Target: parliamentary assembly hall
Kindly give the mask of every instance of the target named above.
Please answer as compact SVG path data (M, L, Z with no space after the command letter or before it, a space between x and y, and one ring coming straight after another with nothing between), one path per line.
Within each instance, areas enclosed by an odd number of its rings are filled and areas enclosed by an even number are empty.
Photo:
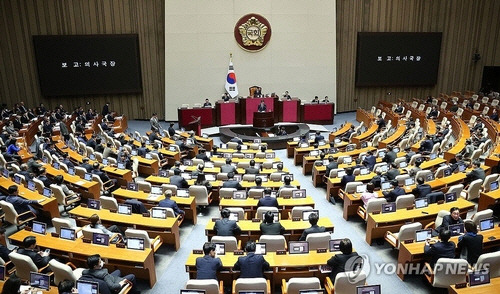
M0 294L128 294L308 294L497 293L500 286L500 37L499 0L253 0L1 0L0 13Z

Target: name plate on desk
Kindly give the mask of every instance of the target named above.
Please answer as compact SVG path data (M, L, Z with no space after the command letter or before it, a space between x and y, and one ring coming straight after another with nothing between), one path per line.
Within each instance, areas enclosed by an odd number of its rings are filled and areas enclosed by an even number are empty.
M372 214L376 215L382 213L379 211L373 211Z
M57 238L59 238L60 235L56 232L51 232L51 236Z
M408 210L413 210L414 208L414 206L413 205L406 208Z
M253 222L260 222L261 220L257 218L253 218L252 221Z
M150 217L150 213L146 212L147 213L143 213L142 216L145 217Z
M235 255L244 255L244 251L242 250L234 250L233 253Z
M299 221L302 219L299 217L292 217L292 221Z
M193 254L203 254L203 250L197 249L193 249L192 253L193 251Z
M24 230L25 229L27 231L32 231L32 228L28 226L25 226Z
M113 213L117 213L117 209L110 209L110 212Z
M288 195L286 196L282 196L283 199L289 199L292 197Z
M125 244L121 243L116 243L116 247L119 248L125 248Z
M86 203L81 203L80 206L84 208L87 208L88 207Z
M409 240L404 240L404 244L409 244L414 243L414 240L412 239L407 239Z
M276 255L286 255L287 251L285 250L277 250L276 253Z
M455 288L458 289L467 287L467 283L463 282L465 283L459 283L455 284Z
M327 251L327 249L325 248L317 248L317 253L326 253Z
M212 222L215 222L221 218L212 218Z
M82 241L85 243L91 243L91 240L87 238L82 238Z
M257 200L263 197L259 195L254 195L252 198Z

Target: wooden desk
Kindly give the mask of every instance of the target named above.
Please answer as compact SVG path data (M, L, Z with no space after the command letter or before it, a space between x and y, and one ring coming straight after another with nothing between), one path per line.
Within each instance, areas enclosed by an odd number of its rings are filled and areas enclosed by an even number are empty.
M465 219L467 212L474 208L474 203L468 201L460 197L456 201L440 204L434 203L424 208L408 210L406 209L400 209L392 213L377 214L369 213L367 221L366 238L366 242L371 245L373 239L382 238L387 231L398 232L401 226L408 222L420 222L424 226L433 221L434 221L439 211L444 210L448 211L455 206L459 208L461 217Z
M340 152L333 154L329 154L325 156L325 159L329 159L327 158L331 156L335 159L338 159L338 157L343 156L349 156L353 157L353 162L362 152L372 151L376 150L376 148L371 146L367 147L353 150L352 151ZM302 163L303 170L303 174L306 175L311 173L313 169L314 162L321 159L320 158L319 156L304 156L303 159L303 165Z
M99 183L92 181L87 181L83 179L76 175L71 175L65 172L61 169L58 170L52 167L51 165L42 163L43 167L45 168L48 175L54 177L58 175L62 175L65 182L76 188L76 189L83 197L87 198L100 199L100 188Z
M129 199L136 199L140 201L144 204L147 209L158 205L161 200L165 199L165 195L160 195L156 198L151 198L149 193L141 191L132 191L120 188L112 192L114 197L118 202L122 203ZM195 226L197 222L197 212L195 199L192 196L187 198L181 197L172 196L171 199L175 201L179 207L181 209L185 211L185 219L193 220L192 221Z
M179 229L178 218L170 218L162 219L147 217L139 214L125 215L126 214L113 213L106 209L97 210L80 206L68 211L76 220L78 226L83 226L90 223L88 219L94 214L98 214L103 224L108 225L116 224L123 227L132 227L136 229L146 230L151 238L152 237L160 236L164 242L173 245L176 251L179 249L180 245Z
M210 168L205 167L202 171L206 174L216 174L220 173L220 167L216 167ZM259 171L259 174L264 175L269 175L278 171L279 170L275 169L271 168L272 169L263 169ZM189 166L185 167L184 171L187 172L192 172L196 170L197 170L197 166L192 165L194 166ZM245 169L243 168L237 168L238 174L245 174ZM287 168L282 169L285 173L289 173L289 169Z
M233 158L230 160L234 163L245 162L250 162L250 160L254 160L256 163L271 162L281 162L281 160L277 157L273 158L275 159L256 158L252 159L244 158ZM214 156L213 155L210 159L210 161L215 162L224 162L224 165L226 160L226 159L222 157Z
M21 230L9 236L9 239L15 244L22 246L22 242L26 236L36 236L37 241L37 245L44 249L45 248L51 249L51 255L60 259L69 260L78 267L87 268L86 263L88 256L99 253L103 259L107 259L106 266L109 270L120 269L123 275L134 273L138 279L148 280L151 289L156 282L156 276L153 252L149 247L143 251L123 248L118 248L113 244L106 246L84 243L80 237L74 241L66 240L52 237L50 234L44 235L34 233L25 230Z
M157 175L159 172L159 164L158 160L152 159L148 159L138 156L132 156L131 158L132 160L136 158L138 159L139 163L139 167L138 169L140 174L151 175Z
M333 146L329 145L331 144L325 144L327 145L318 146L318 148L314 148L313 146L296 148L294 150L294 165L298 165L302 164L303 158L305 155L314 150L326 150Z
M464 149L466 144L466 140L471 137L470 130L467 124L463 120L458 118L454 116L449 117L449 118L455 138L459 138L459 139L452 148L444 153L444 157L448 162Z
M227 207L242 207L247 213L248 220L255 217L257 209L258 199L250 198L246 199L221 199L219 204L220 210ZM277 198L279 207L278 209L281 211L281 215L280 219L288 219L288 213L291 212L292 208L298 206L311 206L314 208L315 204L313 199L309 195L305 198L287 198L287 199L280 197Z
M55 197L48 198L41 195L36 191L32 191L28 189L22 185L17 185L13 180L2 177L0 179L0 189L6 193L5 195L8 195L8 188L13 185L16 185L18 188L18 194L19 196L28 200L38 200L43 199L44 201L38 205L34 205L35 208L41 206L44 212L48 214L51 219L54 217L60 217L58 203Z
M364 132L357 136L352 137L352 143L356 144L357 148L360 148L362 142L370 140L372 136L376 133L378 129L378 125L374 123L372 123L368 129Z
M383 148L387 147L387 146L395 143L405 134L406 130L406 126L404 123L404 121L399 121L400 123L397 128L395 132L392 135L385 139L379 142L378 148Z
M352 124L351 122L346 122L342 127L335 132L331 132L329 135L329 142L335 141L334 140L335 138L342 135L347 132L351 128Z
M415 242L407 244L401 243L398 256L398 264L402 268L407 267L407 264L423 262L425 259L424 250L425 242ZM479 234L483 235L483 253L489 252L486 250L500 245L500 227L496 226L496 227L490 230L479 232ZM398 275L403 281L405 273L398 269ZM449 239L458 245L458 235ZM489 240L490 237L495 237L495 240Z
M235 237L243 242L241 243L243 244L250 240L258 240L261 235L260 226L261 222L254 222L250 220L242 220L237 223L241 229L241 235ZM304 221L280 220L281 225L286 229L284 235L287 241L294 240L298 240L302 234L304 230L310 227L309 221ZM320 217L318 222L318 226L324 226L326 229L326 231L333 233L334 229L334 226L330 219L326 217ZM214 230L214 226L215 222L211 219L206 226L205 233L209 240L216 235Z
M490 208L498 202L500 198L500 190L494 190L496 191L486 192L488 193L481 192L480 195L478 203L478 211L481 211Z
M468 286L464 288L456 289L455 285L453 285L449 288L448 289L448 293L453 294L487 294L496 293L498 290L500 286L500 277L495 277L497 278L491 278L489 284L480 285L476 286Z

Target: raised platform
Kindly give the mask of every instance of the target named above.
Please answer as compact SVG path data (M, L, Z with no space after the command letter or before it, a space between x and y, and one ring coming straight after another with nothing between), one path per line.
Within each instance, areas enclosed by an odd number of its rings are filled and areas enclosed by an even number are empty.
M282 149L286 148L286 143L295 137L299 137L307 133L311 130L307 124L299 123L301 124L283 124L288 135L282 136L276 136L270 137L269 134L276 134L278 125L268 129L255 128L251 125L243 126L225 126L219 128L220 138L222 142L226 143L235 137L239 137L244 141L252 141L255 139L261 139L262 143L267 143L268 147L272 149Z

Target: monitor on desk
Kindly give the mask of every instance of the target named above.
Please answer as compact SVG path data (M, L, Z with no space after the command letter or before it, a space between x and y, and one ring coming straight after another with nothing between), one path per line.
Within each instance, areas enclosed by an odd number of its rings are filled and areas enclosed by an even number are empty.
M318 146L323 146L327 144L328 143L324 140L322 140L318 142Z
M43 190L43 196L46 197L50 198L52 196L52 192L50 188L46 187L44 187Z
M187 189L177 189L176 196L179 197L187 198L191 195L189 195L189 190Z
M429 160L433 160L437 158L437 154L433 153L432 152L429 156Z
M237 222L239 221L239 213L237 212L230 212L230 214L228 218L229 220L233 220Z
M108 165L109 164L109 160L107 158L103 158L102 160L102 164L104 165Z
M469 273L469 283L471 287L474 286L485 284L489 284L490 282L490 275L489 270L483 270L481 271L476 271Z
M54 162L53 165L54 169L59 170L60 168L60 164L58 162Z
M333 239L329 240L329 251L331 252L340 251L340 244L342 240L343 239Z
M303 221L307 221L309 220L309 216L314 213L319 217L319 210L315 209L313 210L306 210L302 212L302 219Z
M46 233L46 224L42 222L34 221L33 220L32 228L32 232L45 235Z
M135 149L134 148L131 152L131 156L137 156L138 154L137 150Z
M337 138L334 139L334 144L338 144L342 142L341 139Z
M294 137L292 140L292 142L299 142L300 141L300 137Z
M443 196L445 197L445 202L450 202L455 201L457 200L457 196L456 192L449 192L451 193L447 193Z
M128 182L127 185L127 190L136 191L138 191L138 185L134 182Z
M199 290L185 289L181 289L180 292L180 294L206 294L206 291L204 290Z
M177 150L176 145L171 145L170 147L169 145L168 151L173 152L177 152Z
M398 153L400 151L399 147L393 147L393 152Z
M84 180L88 181L92 181L92 174L89 173L85 173L84 178Z
M388 213L395 212L396 210L396 203L394 202L390 202L392 203L388 203L382 204L381 212L384 213Z
M382 165L378 167L378 170L382 173L383 173L387 172L389 168L388 165L384 164L386 165Z
M405 184L403 185L408 186L414 185L415 182L413 177L411 177L406 179L405 180Z
M273 162L272 164L272 168L275 169L277 169L279 164L283 165L283 162Z
M128 237L127 236L126 245L127 249L140 250L144 250L144 238Z
M242 175L240 174L235 174L233 177L234 180L240 182L242 181ZM266 179L266 180L262 179L262 182L265 182L267 179L267 178L268 177L264 176Z
M337 178L341 178L346 175L346 174L345 170L341 170L337 172Z
M212 162L204 162L205 168L214 168L214 163ZM208 154L207 156L209 156Z
M347 145L346 148L346 152L349 152L354 150L355 148L355 146L353 145Z
M428 174L426 177L426 181L428 182L429 181L433 181L435 178L433 174Z
M68 167L68 174L73 175L75 175L75 169L72 167Z
M162 187L160 186L151 186L151 194L157 195L161 195L162 193Z
M245 153L244 156L245 159L253 159L255 156L255 154L251 153Z
M480 221L480 231L484 231L489 230L494 228L494 218L488 218Z
M464 172L466 169L466 165L464 164L459 164L458 166L459 172Z
M94 244L108 246L109 244L109 235L101 233L93 233L93 237L92 242Z
M273 223L275 223L279 222L279 212L277 211L272 211L273 215ZM263 212L261 216L261 218L264 222L265 218L265 214L268 212Z
M498 190L499 186L499 182L497 181L493 181L495 182L491 182L490 185L490 191L493 191Z
M365 286L357 286L356 289L356 294L381 294L381 285L369 285Z
M367 185L365 184L361 185L356 186L356 193L363 193L367 191Z
M326 292L326 290L322 289L310 289L306 290L301 290L300 289L299 294L325 294Z
M334 154L338 153L338 148L332 147L328 149L328 153L330 154Z
M160 170L158 175L161 177L168 177L168 171L164 170Z
M399 168L406 168L408 165L406 161L403 161L399 163Z
M153 158L151 153L146 153L144 157L146 158L144 159L150 160L154 159Z
M122 170L125 169L125 164L123 163L117 163L117 168Z
M88 200L87 204L88 208L99 210L100 210L100 200L92 199L88 199Z
M180 174L182 178L184 178L186 180L191 180L191 178L192 178L190 173L184 172Z
M292 198L306 198L306 189L296 189L298 190L293 190L292 193Z
M78 290L78 294L96 294L100 293L99 290L99 286L97 282L94 282L82 280L77 280L76 283L76 289Z
M30 272L30 286L34 288L37 288L48 291L50 288L50 277L49 275L35 272Z
M214 243L216 247L215 251L216 255L225 255L225 243Z
M9 178L9 170L5 168L4 167L2 174L5 178Z
M361 168L360 171L360 175L366 175L370 173L370 171L366 168Z
M310 150L309 156L314 157L319 156L319 150L312 150L311 152Z
M420 199L415 199L415 207L416 209L423 208L428 206L428 199L426 198L418 198Z
M361 148L367 148L368 146L368 142L361 142Z
M247 194L245 190L242 190L238 191L234 191L233 194L233 199L245 199L247 198Z
M95 159L96 161L96 158L94 154L90 154L89 157L89 159L94 161Z
M448 226L448 230L451 232L451 236L458 236L464 233L464 223L459 223L457 224L453 224Z
M381 190L385 190L383 191L391 189L392 186L390 182L382 182L381 185Z
M258 255L266 255L266 243L261 243L257 242L256 244L255 242L256 247L255 254Z
M36 190L36 186L34 181L28 181L28 182L27 186L30 191L34 191Z
M232 153L223 153L223 157L226 158L232 158Z
M305 142L304 143L300 143L299 147L301 148L305 148L309 147L309 143Z
M352 157L343 157L343 163L346 164L351 164L352 162Z
M443 176L446 177L451 175L452 174L452 170L449 168L445 169L443 171Z
M309 243L306 241L290 241L288 246L290 255L291 254L304 254L309 253Z
M60 238L67 240L75 240L76 232L75 234L75 229L68 228L62 227L60 229Z
M193 165L193 161L190 159L184 159L183 164L183 165L187 166L191 166Z
M15 174L14 177L14 182L19 185L21 184L21 177L19 175Z
M153 218L166 219L167 217L167 211L165 208L159 207L152 207L151 210L151 217Z
M214 174L205 174L205 179L210 182L212 181L216 181L216 175Z
M44 156L42 158L42 162L44 163L48 163L48 158Z
M416 242L422 242L432 237L432 229L420 229L422 230L417 230L415 234L416 234L415 237Z
M385 152L383 151L379 151L378 153L378 157L381 158L385 157Z
M132 213L132 205L126 204L118 204L118 208L117 212L121 214L131 215Z

